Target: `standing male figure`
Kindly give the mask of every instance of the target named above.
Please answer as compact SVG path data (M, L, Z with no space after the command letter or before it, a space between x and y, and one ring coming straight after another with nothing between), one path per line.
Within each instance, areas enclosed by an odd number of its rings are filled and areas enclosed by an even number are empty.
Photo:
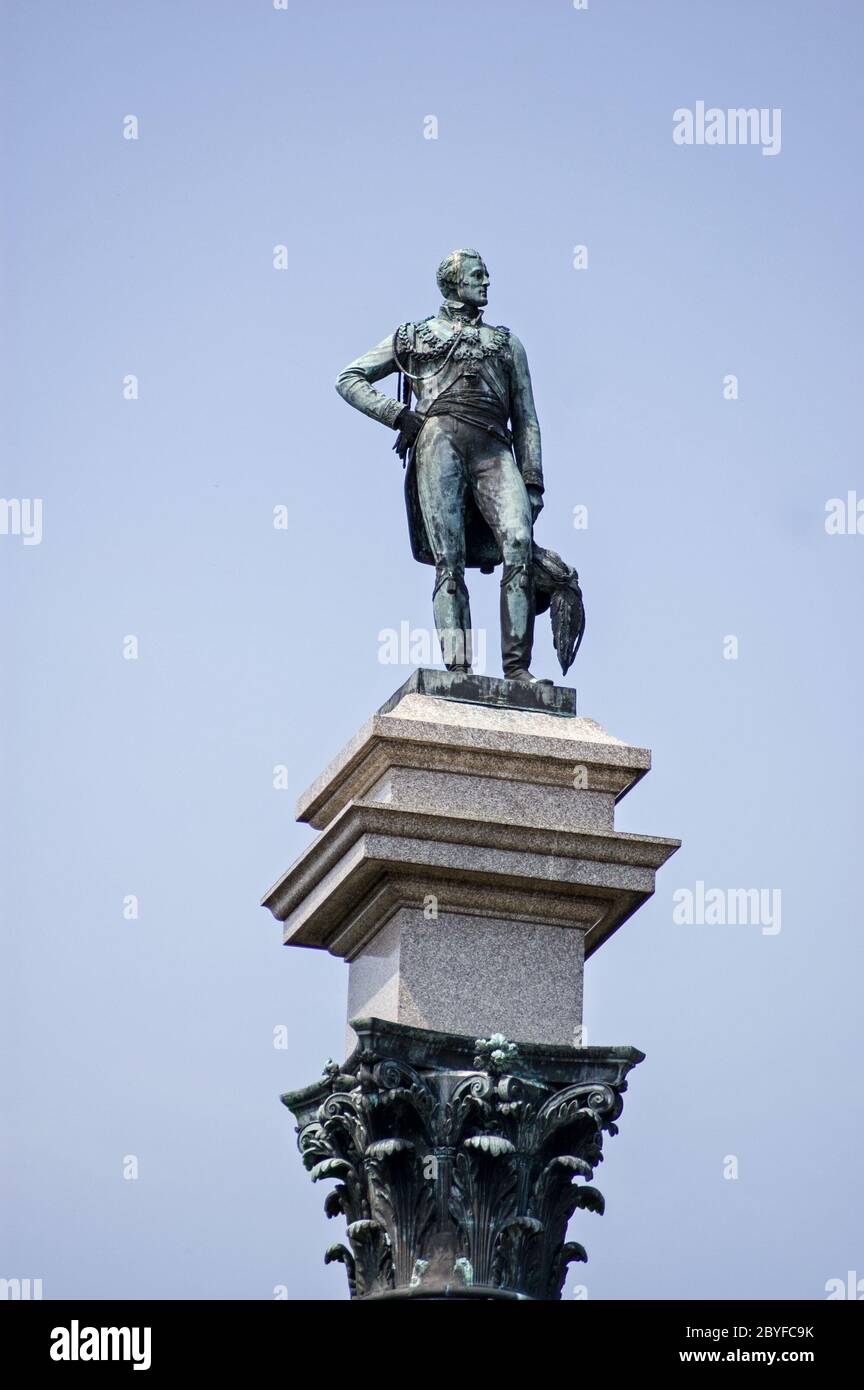
M414 558L435 565L433 611L446 668L467 673L471 666L470 611L464 568L474 565L487 572L503 560L500 601L502 664L506 678L533 683L530 668L535 610L532 569L533 523L544 504L540 435L526 355L519 339L506 328L483 324L489 281L488 269L477 251L461 248L443 259L436 276L443 300L437 314L418 322L409 322L341 372L335 385L341 396L358 410L399 431L396 449L408 462L405 493ZM402 401L375 391L374 383L394 372L403 374ZM411 408L411 389L416 396L416 409Z

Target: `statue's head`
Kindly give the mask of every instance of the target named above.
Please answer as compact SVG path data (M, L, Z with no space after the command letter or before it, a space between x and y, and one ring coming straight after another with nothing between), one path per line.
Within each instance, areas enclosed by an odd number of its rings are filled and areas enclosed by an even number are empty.
M486 266L478 251L469 248L452 251L441 263L437 272L437 283L444 300L457 301L478 309L484 307L488 301L488 288L490 280Z

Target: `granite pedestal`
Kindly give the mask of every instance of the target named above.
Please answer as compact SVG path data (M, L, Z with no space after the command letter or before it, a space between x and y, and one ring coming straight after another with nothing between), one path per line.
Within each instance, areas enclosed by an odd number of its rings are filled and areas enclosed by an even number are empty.
M321 833L262 900L283 924L286 944L327 950L349 962L349 1017L371 1017L422 1028L475 1036L498 1031L517 1041L571 1045L581 1037L583 963L654 891L656 871L679 845L676 840L615 831L615 805L651 767L649 750L628 745L576 712L574 690L420 669L368 721L299 800L298 816Z

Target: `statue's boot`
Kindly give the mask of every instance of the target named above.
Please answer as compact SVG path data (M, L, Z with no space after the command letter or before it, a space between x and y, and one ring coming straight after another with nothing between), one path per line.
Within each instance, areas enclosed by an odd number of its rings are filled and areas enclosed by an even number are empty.
M501 584L500 615L503 672L506 678L527 683L552 684L552 682L535 678L529 669L533 645L535 606L531 572L527 564L505 564Z
M439 564L436 568L436 582L433 594L433 613L445 665L449 671L467 673L471 668L472 656L469 596L464 579L464 570L460 567L449 567Z

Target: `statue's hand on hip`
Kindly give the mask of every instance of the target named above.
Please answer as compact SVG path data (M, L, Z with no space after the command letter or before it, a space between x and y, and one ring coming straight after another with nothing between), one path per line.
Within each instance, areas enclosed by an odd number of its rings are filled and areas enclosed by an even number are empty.
M424 420L424 416L406 407L396 419L395 426L400 432L401 438L409 447L413 446Z

